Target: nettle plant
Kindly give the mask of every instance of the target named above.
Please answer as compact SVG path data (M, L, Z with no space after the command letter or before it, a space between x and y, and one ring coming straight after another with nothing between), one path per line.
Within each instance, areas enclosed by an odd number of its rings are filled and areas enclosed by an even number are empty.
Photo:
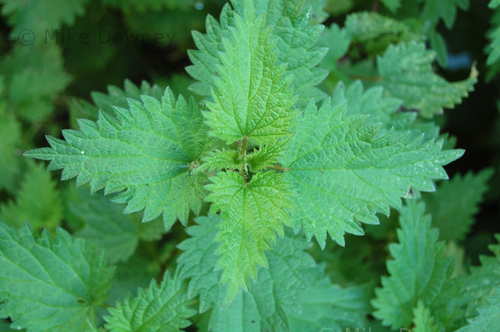
M498 256L484 258L481 266L469 273L458 273L457 252L446 241L465 236L491 173L470 174L442 184L433 196L419 194L435 191L435 181L449 179L443 167L463 155L446 136L441 136L431 117L460 102L476 83L476 70L464 81L450 83L433 72L434 52L426 48L422 35L406 31L398 22L375 14L352 14L343 29L333 25L326 30L318 21L317 8L301 0L235 0L224 7L218 21L208 16L205 34L193 33L197 49L189 53L193 64L186 71L197 81L190 87L197 97L176 96L172 91L147 84L137 87L127 82L125 90L111 89L109 95L95 95L96 106L84 104L92 120L78 120L79 130L63 130L63 139L48 137L49 147L28 151L25 156L50 161L50 170L62 170L62 180L74 179L89 189L67 191L76 201L91 201L86 206L74 207L71 213L87 218L86 237L96 241L83 240L61 229L37 237L28 226L15 229L0 223L0 316L11 319L11 326L31 332L80 331L140 332L179 331L191 325L201 331L336 331L359 328L414 328L418 331L482 331L498 329L500 292L499 247L491 247ZM329 271L341 256L325 258L322 249L335 243L350 248L349 234L362 236L366 225L389 224L391 208L400 226L388 250L387 276L367 282L344 284L334 282ZM178 221L186 228L187 238L177 245L181 252L161 276L161 280L125 298L119 296L126 291L114 286L114 264L129 259L141 239L159 239L165 230L156 221L160 216L167 231ZM397 40L377 57L374 76L364 84L347 80L338 62L352 44L386 35L385 29L398 29ZM446 225L447 210L464 209L462 226L440 233L431 222L430 211ZM464 186L464 204L454 204L449 193ZM129 274L143 274L149 267L139 264L127 265ZM95 241L106 243L115 250L105 252L93 245ZM101 191L115 202L127 205L122 215L118 204L109 204ZM140 211L143 224L129 215ZM318 87L326 78L327 88Z

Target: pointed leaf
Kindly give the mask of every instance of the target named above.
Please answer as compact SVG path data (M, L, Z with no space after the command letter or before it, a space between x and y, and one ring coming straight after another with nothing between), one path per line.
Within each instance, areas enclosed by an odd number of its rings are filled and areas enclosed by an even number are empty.
M97 308L104 302L106 293L109 288L113 272L107 265L103 255L92 249L81 240L76 240L63 230L58 229L56 238L51 238L49 234L45 233L38 239L34 238L29 228L24 227L17 231L4 224L0 223L0 296L0 317L10 317L18 327L26 328L28 332L87 332L95 323L94 315Z
M14 227L20 227L28 223L36 232L42 228L53 229L57 227L61 221L63 216L63 209L60 194L56 187L56 183L52 180L50 172L47 171L44 166L31 163L21 183L15 202L12 201L0 206L0 220Z
M127 299L117 305L109 310L109 315L105 317L106 323L106 328L111 332L180 332L191 324L188 319L194 315L195 311L191 308L192 302L188 296L184 280L180 279L177 275L172 276L168 271L159 287L154 280L147 289L141 289L136 297Z
M455 176L448 182L443 182L438 188L436 192L423 195L425 201L428 208L428 212L432 215L434 227L438 228L440 232L440 238L443 240L462 240L467 234L474 221L474 216L478 212L481 201L488 188L487 183L493 174L492 170L488 169L476 174L470 172L463 176L459 174Z
M419 110L424 117L431 117L442 112L444 108L452 108L459 103L472 91L477 80L477 72L474 67L469 78L462 81L450 83L441 77L434 73L432 66L435 57L435 53L426 49L423 43L412 42L389 47L385 54L378 58L377 63L381 78L380 83L391 95L404 101L404 104L407 108Z
M68 130L63 131L64 141L49 137L50 148L44 148L28 152L27 156L50 161L50 169L63 169L62 179L77 178L77 184L89 183L93 192L104 188L106 193L118 193L114 200L121 203L127 203L126 213L144 210L144 221L150 221L162 214L168 229L177 219L186 224L190 211L197 213L201 207L204 191L202 186L206 178L201 174L195 175L190 172L191 164L200 158L208 143L200 111L193 100L187 102L182 98L176 100L168 89L160 102L156 98L143 96L141 101L130 100L129 109L116 108L114 118L101 113L97 122L86 120L79 121L80 131Z
M284 174L286 181L296 194L293 198L292 217L298 227L302 227L309 239L314 235L323 248L328 233L337 243L344 245L344 233L363 234L360 223L378 224L377 213L389 214L389 207L399 208L401 204L400 199L411 190L422 191L434 191L433 180L448 178L442 166L460 157L463 152L456 150L442 151L442 142L427 139L424 135L417 136L411 131L387 130L364 115L351 115L347 113L351 102L345 98L342 85L331 100L326 101L318 110L312 104L297 122L296 133L289 145L281 164L288 170Z
M206 187L211 192L206 199L212 203L212 211L221 211L223 220L218 226L217 240L220 244L218 251L220 258L217 266L223 270L222 282L227 283L229 287L229 297L233 297L241 288L245 288L249 278L255 277L259 266L265 266L267 263L264 252L270 247L277 235L283 235L283 227L290 221L287 210L289 206L288 191L281 174L273 172L256 173L250 181L246 182L244 177L238 173L232 172L226 173L222 172L211 178L212 183Z
M409 201L407 206L402 209L400 219L401 227L398 231L399 243L390 245L389 249L393 259L388 262L387 266L390 276L382 278L382 288L376 289L376 298L371 302L375 308L374 315L386 325L396 328L402 328L411 326L414 311L419 301L433 312L437 308L433 306L440 293L445 287L446 282L450 279L452 271L451 260L445 256L445 248L442 242L438 242L438 231L431 227L431 218L425 214L425 204Z

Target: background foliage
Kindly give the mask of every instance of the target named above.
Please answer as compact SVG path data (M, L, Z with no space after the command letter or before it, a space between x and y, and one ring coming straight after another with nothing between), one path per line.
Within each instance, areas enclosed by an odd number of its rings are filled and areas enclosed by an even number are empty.
M97 108L110 114L113 106L126 106L126 97L137 98L143 94L160 97L167 85L176 93L186 93L193 81L184 70L191 63L187 51L195 48L191 30L204 31L207 13L218 17L225 0L158 0L136 1L98 0L0 0L0 221L0 239L11 237L35 253L53 249L62 270L75 257L98 268L103 278L97 281L82 267L82 286L78 294L64 294L56 305L64 305L64 296L88 303L101 303L105 300L98 295L109 289L106 306L122 303L106 320L110 331L136 331L137 326L123 326L130 312L157 298L167 300L185 287L166 269L173 270L182 248L201 245L194 239L184 242L188 235L176 220L192 225L187 233L212 236L204 218L195 227L188 207L181 205L187 200L200 211L206 210L194 191L178 188L176 208L165 224L174 226L168 232L153 203L148 223L142 223L142 213L122 214L122 206L110 202L99 193L92 196L87 188L76 188L74 183L61 182L41 164L22 157L24 151L45 145L44 133L58 137L62 128L76 128L79 117L95 120ZM435 0L324 0L316 2L310 18L328 27L321 37L321 44L330 48L318 71L309 73L314 80L330 70L321 85L321 91L300 89L315 98L323 93L332 93L338 85L362 81L365 87L382 86L390 97L402 99L403 105L393 101L390 107L436 121L449 136L446 145L466 149L466 155L446 168L452 181L439 183L436 192L422 194L426 207L411 204L401 211L402 230L397 231L399 214L395 211L378 226L368 226L366 237L347 236L345 249L328 240L325 251L316 245L308 250L322 266L331 280L346 289L328 289L330 298L349 303L346 294L358 299L350 310L373 321L374 317L394 326L415 326L422 331L434 331L436 317L450 315L439 312L439 293L431 303L420 302L409 307L397 304L401 312L385 312L383 307L391 307L391 285L407 281L385 276L374 307L354 307L366 293L358 284L371 290L380 283L380 276L403 269L405 248L388 245L414 232L428 238L426 250L438 256L448 253L457 263L416 262L416 276L424 278L428 264L435 264L439 274L458 276L480 264L481 256L491 254L488 247L495 242L494 234L500 233L500 116L499 112L500 66L500 5L499 1ZM36 331L37 321L22 314L31 304L27 302L14 309L0 306L0 313L17 312L17 316L0 321L0 330L5 331L11 318L29 331ZM306 276L296 283L314 280L316 286L310 292L325 293L319 272L309 266L308 256L298 258L297 265ZM193 315L189 296L176 299L178 325L166 331L189 327L188 318ZM263 272L251 290L253 306L261 305L258 297L274 286ZM304 249L303 243L294 240L267 254L269 261ZM210 323L216 330L231 330L222 317L238 313L214 312ZM106 252L107 259L117 264L113 286L106 277L111 273L94 250ZM65 331L63 325L85 314L75 307L73 317L61 317L60 326L51 326L51 331ZM217 299L217 286L212 285L199 304L208 306ZM195 320L200 330L207 331L208 319L202 310ZM125 298L138 293L138 287L147 287L153 278L164 283L141 290L137 299ZM354 96L361 93L357 82L345 93ZM31 238L26 222L37 235L44 229L49 231L39 238ZM323 308L330 303L325 299L304 309ZM291 299L277 296L285 312ZM260 323L280 326L273 315ZM424 121L420 130L428 133L436 129ZM300 332L303 327L300 317L290 323ZM439 230L439 236L431 230L426 214L432 215L432 226ZM35 315L41 320L49 313L42 308ZM449 324L457 328L466 324L458 319ZM199 84L193 87L202 95L206 88ZM221 89L221 98L231 98L230 93ZM21 229L16 235L3 225ZM195 277L192 271L181 271L185 277ZM492 310L486 302L478 312ZM250 299L242 297L236 300L247 305ZM63 252L59 246L67 246L75 251ZM489 301L500 301L498 291ZM295 312L286 312L291 318L301 316ZM148 326L153 331L166 323ZM138 312L146 321L150 313ZM415 226L416 217L426 221ZM475 317L476 324L488 324ZM302 294L294 294L294 300L301 299ZM282 285L290 280L273 281ZM475 330L472 324L463 331ZM219 118L207 122L222 123ZM188 124L195 127L198 118ZM350 322L343 322L338 326L349 326ZM49 234L59 234L54 241ZM398 317L398 322L386 317ZM285 94L283 103L289 102Z

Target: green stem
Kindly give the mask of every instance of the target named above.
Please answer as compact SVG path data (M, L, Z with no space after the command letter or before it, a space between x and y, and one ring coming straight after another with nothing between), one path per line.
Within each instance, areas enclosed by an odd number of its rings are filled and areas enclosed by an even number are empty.
M279 165L272 165L274 166L269 166L266 168L277 170L282 172L286 172L290 170L289 168L286 168Z
M359 80L373 82L377 82L382 80L382 78L378 76L371 77L365 76L355 75L351 75L351 79L355 80Z
M246 167L247 169L247 155L248 141L248 137L244 136L242 140L241 139L240 146L239 157L242 162L242 165L240 169L240 173L246 180L247 178L247 172Z

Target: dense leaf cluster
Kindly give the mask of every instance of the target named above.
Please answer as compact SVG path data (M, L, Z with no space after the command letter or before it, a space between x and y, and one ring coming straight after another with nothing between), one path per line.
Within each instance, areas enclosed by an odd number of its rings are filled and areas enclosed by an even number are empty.
M449 177L444 167L464 155L452 137L443 133L444 112L452 112L475 88L481 78L475 65L470 65L468 76L453 82L442 76L438 66L446 66L448 52L439 28L452 29L459 10L468 10L469 0L375 0L370 11L356 0L232 0L227 3L171 0L126 1L102 0L41 1L0 0L13 48L0 59L0 149L0 193L8 198L0 204L0 329L33 332L116 332L227 331L306 332L362 329L385 330L411 328L420 332L449 331L493 331L500 322L500 244L490 245L490 253L473 266L463 247L495 171L490 169ZM107 92L93 92L89 101L63 95L73 77L66 72L67 65L82 81L110 65L119 46L101 45L96 56L91 48L56 39L40 41L42 35L75 27L94 32L96 16L110 23L118 16L131 32L148 34L159 29L171 34L168 42L183 50L189 43L188 31L197 27L205 32L193 32L194 49L187 52L190 62L185 74L139 85L126 80L123 87L109 86ZM500 58L499 13L494 14L487 60L489 80L495 76ZM60 131L55 120L62 107L71 128ZM78 49L91 60L63 61ZM48 146L36 147L41 129L47 131ZM74 182L55 183L49 171L60 171L61 179ZM200 21L211 8L217 8L218 16ZM346 13L345 23L324 23ZM48 161L48 167L20 155L22 150L25 157ZM500 8L500 1L492 0L489 7ZM35 38L26 46L26 33Z

